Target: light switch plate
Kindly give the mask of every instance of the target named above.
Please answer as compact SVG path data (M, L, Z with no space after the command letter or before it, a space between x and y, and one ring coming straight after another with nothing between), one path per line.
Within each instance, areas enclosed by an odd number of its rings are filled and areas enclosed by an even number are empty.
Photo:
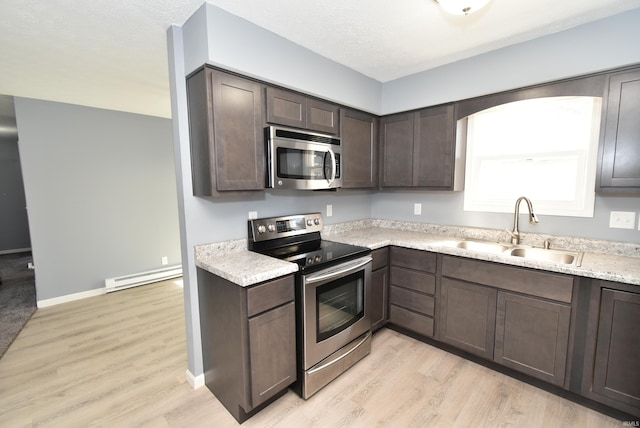
M610 221L609 228L631 229L635 229L635 217L636 213L634 212L611 211L610 216Z
M421 203L414 203L414 215L421 215L422 206Z
M326 215L327 217L331 217L333 215L332 210L332 205L327 205L326 208Z
M248 213L248 218L249 220L253 220L258 218L257 211L251 211L249 212Z

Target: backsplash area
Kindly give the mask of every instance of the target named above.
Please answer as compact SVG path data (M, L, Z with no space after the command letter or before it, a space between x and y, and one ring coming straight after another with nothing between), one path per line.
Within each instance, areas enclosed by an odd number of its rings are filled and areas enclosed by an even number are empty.
M448 236L459 238L467 238L489 240L500 242L509 242L510 238L509 232L505 230L431 224L403 221L378 219L367 219L324 226L323 234L333 234L367 228L374 227ZM521 245L542 247L545 241L550 241L550 248L563 249L595 253L601 253L632 257L640 257L640 244L623 242L590 239L584 238L521 232Z

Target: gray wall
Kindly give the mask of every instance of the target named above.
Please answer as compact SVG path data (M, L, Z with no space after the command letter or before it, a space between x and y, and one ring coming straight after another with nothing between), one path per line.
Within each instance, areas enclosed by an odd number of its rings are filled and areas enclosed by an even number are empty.
M259 216L321 210L328 203L334 204L335 217L325 219L327 223L373 217L417 220L412 215L413 202L422 202L425 215L419 221L452 224L464 224L502 228L509 226L508 218L468 214L462 211L461 194L414 192L352 193L344 191L333 194L298 192L268 192L253 199L213 200L192 197L188 134L188 116L185 91L184 76L206 62L374 113L385 113L426 106L477 95L531 84L574 73L588 72L640 61L640 51L632 41L637 40L638 10L529 42L391 82L381 84L331 61L314 54L297 45L209 4L204 4L183 27L171 27L168 32L169 58L171 73L173 114L185 280L185 302L189 364L189 371L196 376L202 374L201 347L193 245L246 236L245 227L248 211L257 211ZM622 198L622 202L607 200L617 207L632 205L639 199ZM543 219L550 225L553 219ZM553 56L545 52L551 48ZM594 56L601 60L593 62Z
M513 213L463 212L463 192L388 191L372 195L371 210L373 218L401 220L437 224L490 228L502 231L513 228ZM538 215L539 223L535 225L529 225L524 215L526 211L525 205L521 204L520 230L536 233L579 237L628 242L640 242L640 230L613 229L609 228L610 211L636 211L636 228L640 211L640 196L624 196L596 195L594 218L550 216ZM413 215L414 203L422 203L422 216ZM508 241L510 237L506 232L495 235L497 240ZM532 201L535 211L535 200Z
M196 376L203 373L202 364L195 264L193 250L194 245L232 239L246 238L246 222L249 211L257 211L259 217L302 212L325 211L327 203L333 205L334 217L324 219L327 224L370 217L370 196L368 192L342 192L268 191L254 197L210 199L193 197L189 151L188 130L184 76L206 62L270 82L373 112L380 111L381 83L322 57L212 5L205 3L182 28L172 26L168 33L169 59L172 84L172 110L180 202L185 294L185 309L188 347L189 371Z
M18 146L18 139L13 96L0 95L0 254L22 251L30 248L30 240L23 183Z
M37 298L43 300L103 288L105 278L135 273L161 267L161 257L167 256L171 265L181 263L174 162L170 120L161 118L17 97L15 103L21 156L35 267Z
M608 18L478 56L383 84L382 107L385 114L453 101L612 68L640 62L640 48L636 45L640 37L640 8ZM463 194L450 192L384 192L372 195L372 216L376 218L399 219L422 222L503 229L512 227L513 215L463 211ZM594 218L541 216L540 223L534 226L523 224L522 229L534 232L629 242L640 242L640 231L608 228L610 211L633 211L640 214L640 195L614 196L596 195ZM423 216L413 216L413 203L423 203Z
M12 141L0 139L0 253L27 249L31 246L30 241L24 189L21 170L17 139Z
M493 51L430 70L385 83L382 89L382 112L386 114L468 98L607 69L640 62L640 49L637 43L640 38L640 9L635 9L621 14L525 42Z

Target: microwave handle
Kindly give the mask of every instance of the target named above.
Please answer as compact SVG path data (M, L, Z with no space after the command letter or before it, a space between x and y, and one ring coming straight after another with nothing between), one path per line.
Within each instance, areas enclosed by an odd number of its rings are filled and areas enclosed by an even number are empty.
M331 185L335 180L337 171L336 158L334 152L330 149L328 149L328 153L330 154L331 159L332 173L331 178L326 181L328 181L328 185Z

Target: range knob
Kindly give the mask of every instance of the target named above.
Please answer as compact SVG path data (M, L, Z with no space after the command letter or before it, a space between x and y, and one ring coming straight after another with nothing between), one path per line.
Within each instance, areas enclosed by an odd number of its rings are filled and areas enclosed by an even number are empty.
M313 221L312 219L308 219L307 218L306 223L308 226L312 226L313 225Z
M273 224L268 224L267 228L269 232L274 232L275 230L275 225Z
M258 234L262 234L266 232L266 229L265 225L262 224L257 227Z
M319 218L315 218L314 221L314 223L316 226L320 224L320 220Z

